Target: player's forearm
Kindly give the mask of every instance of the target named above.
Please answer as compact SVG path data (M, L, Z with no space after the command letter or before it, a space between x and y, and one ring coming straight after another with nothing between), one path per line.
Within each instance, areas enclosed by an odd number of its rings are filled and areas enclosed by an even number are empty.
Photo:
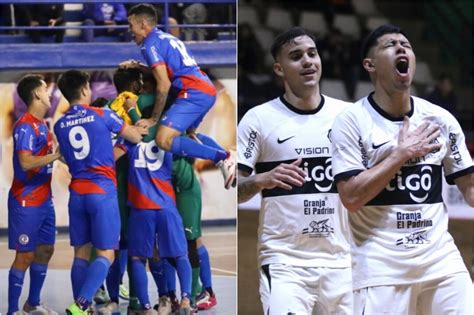
M168 90L164 91L165 90L157 90L157 92L155 98L155 102L153 111L152 116L155 120L159 120L163 112L166 102L166 100L168 96Z
M259 175L254 175L246 177L244 176L239 175L238 182L238 203L242 203L249 200L263 189L261 185L258 183L258 179L257 176Z
M377 165L354 176L346 180L342 180L337 183L338 192L342 202L347 209L352 212L355 212L359 210L380 193L390 182L395 175L400 169L408 158L404 152L397 150L391 153L387 158Z
M469 206L474 207L474 173L470 173L463 176L454 180L455 183L462 194L466 202Z
M142 133L140 127L136 126L133 126L125 125L119 135L128 141L135 144L140 142L142 139Z
M61 156L60 153L53 153L48 155L42 156L33 156L35 155L24 156L19 158L21 167L24 171L28 171L37 168L42 167L53 162Z

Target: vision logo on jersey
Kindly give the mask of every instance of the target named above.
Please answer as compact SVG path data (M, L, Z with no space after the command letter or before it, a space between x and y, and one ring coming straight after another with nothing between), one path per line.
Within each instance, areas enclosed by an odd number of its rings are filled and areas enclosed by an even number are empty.
M324 220L318 221L313 221L309 224L309 228L304 228L302 234L309 234L310 239L311 238L316 238L327 237L332 233L334 233L334 228L332 227L328 224L329 218Z
M416 166L402 167L392 179L382 192L369 202L368 205L419 204L430 204L442 202L441 189L442 182L441 179L441 166L437 165L414 165Z
M257 136L257 132L253 130L251 130L249 137L248 143L244 154L245 158L248 159L252 157L253 151L255 147L255 144Z
M306 148L295 148L295 152L299 155L329 155L330 153L329 147L308 147Z
M419 246L419 245L428 244L430 243L430 241L427 237L427 230L422 230L409 234L408 234L401 238L397 240L396 245L399 246L403 246L406 248L411 248Z

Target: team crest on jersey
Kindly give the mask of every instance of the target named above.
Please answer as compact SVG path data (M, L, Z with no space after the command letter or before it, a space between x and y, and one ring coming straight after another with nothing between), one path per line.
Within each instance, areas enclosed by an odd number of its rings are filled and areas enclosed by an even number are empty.
M304 228L303 230L303 234L309 234L310 239L311 238L316 238L327 237L332 233L334 233L334 228L332 227L328 224L329 218L324 220L318 221L313 221L309 224L309 228Z
M23 245L25 245L29 243L29 239L28 235L24 234L22 234L18 237L20 238L18 239L20 244Z
M406 248L411 248L419 246L419 245L428 244L430 243L430 241L427 237L427 231L429 230L421 230L406 235L403 237L397 240L396 245L399 246L403 246Z

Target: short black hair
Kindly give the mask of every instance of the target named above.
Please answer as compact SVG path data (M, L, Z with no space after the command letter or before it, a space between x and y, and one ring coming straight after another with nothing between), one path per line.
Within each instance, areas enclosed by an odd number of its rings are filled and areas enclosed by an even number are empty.
M17 92L19 96L28 107L32 102L33 100L33 91L42 85L43 80L44 82L44 78L42 75L38 75L28 74L20 79L17 86Z
M305 29L301 27L294 27L278 35L275 39L271 47L271 53L274 59L276 60L277 56L280 52L283 46L291 42L296 38L302 36L307 36L313 40L316 44L316 37L312 33Z
M81 88L85 87L89 81L90 77L88 73L83 71L75 70L69 70L64 73L59 77L58 82L58 86L61 92L64 96L70 103L80 98L80 92Z
M141 83L142 76L142 72L137 68L130 68L126 69L120 68L114 73L113 78L114 84L116 88L118 93L124 92L125 91L129 91L134 92L132 89L132 85L134 82Z
M401 34L407 37L407 36L401 28L401 27L390 24L386 24L378 27L366 36L362 44L361 51L361 60L367 57L369 50L373 47L377 45L377 40L381 37L386 34Z
M93 101L90 105L91 107L102 108L108 104L106 103L110 102L106 99L102 97L99 97Z
M128 12L128 16L135 15L137 15L144 16L151 24L156 25L157 23L157 12L154 6L150 4L146 3L141 3L143 4L138 4L132 7Z

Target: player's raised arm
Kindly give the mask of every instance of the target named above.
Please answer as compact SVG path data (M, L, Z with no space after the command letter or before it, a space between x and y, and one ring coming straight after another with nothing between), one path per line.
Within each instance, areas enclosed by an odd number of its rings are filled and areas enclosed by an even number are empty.
M422 157L431 151L439 149L442 145L431 143L439 134L439 130L438 126L432 124L426 123L420 126L415 130L409 131L409 119L405 116L403 126L399 133L398 145L389 156L378 164L353 176L336 181L339 194L344 205L348 210L354 212L359 210L382 191L408 159ZM333 134L336 151L337 153L347 145L344 141L346 141L345 136L339 132L338 128L333 128ZM341 124L341 121L337 121L336 124Z

